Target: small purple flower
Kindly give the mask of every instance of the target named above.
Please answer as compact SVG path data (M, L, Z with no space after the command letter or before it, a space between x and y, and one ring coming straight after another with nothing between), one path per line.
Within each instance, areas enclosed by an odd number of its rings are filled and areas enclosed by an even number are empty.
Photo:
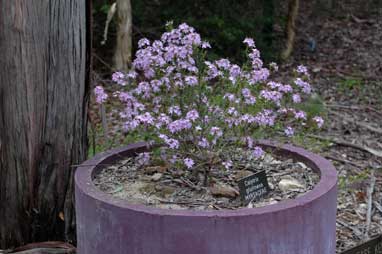
M207 139L206 138L202 138L198 143L198 147L199 146L203 148L205 148L209 147L209 143Z
M131 120L124 122L124 125L123 126L124 130L128 132L129 131L135 130L139 125L140 124L139 121L135 120Z
M248 137L245 138L245 142L247 143L248 148L252 149L254 144L254 142L253 138L248 136Z
M248 46L248 47L253 48L255 47L255 43L253 39L251 38L245 38L243 42L244 43Z
M231 103L232 102L235 100L235 95L231 93L226 93L223 97L224 99L228 99Z
M166 140L165 139L166 144L170 147L168 148L174 149L178 149L179 147L179 141L175 139L170 138Z
M313 118L313 121L315 121L317 125L318 128L321 128L323 126L324 122L323 118L319 116L317 116Z
M306 113L303 111L296 111L294 115L294 118L297 119L301 119L306 120Z
M103 103L107 100L108 96L104 91L103 87L101 86L97 86L94 88L94 92L96 97L96 101L98 104L102 104Z
M229 115L236 116L238 115L238 111L235 109L237 108L231 107L229 108L228 108L227 112Z
M307 67L303 65L299 65L296 70L298 72L296 73L302 74L308 76L309 76L309 75Z
M168 113L171 115L175 115L179 116L181 115L181 111L179 106L171 106L170 108L169 106Z
M264 151L261 147L257 146L256 146L253 151L252 154L255 158L259 158L263 156L264 155Z
M185 83L190 86L194 86L198 84L198 78L195 76L186 76L185 79Z
M136 163L141 166L146 165L148 165L150 161L150 153L144 152L145 153L140 153L136 158Z
M280 69L279 68L277 64L278 63L272 62L269 64L270 69L276 72Z
M211 48L211 46L209 42L205 41L203 41L201 45L201 48L204 49Z
M220 68L226 70L228 70L230 67L230 61L227 59L221 59L216 61L215 60L216 65Z
M288 126L289 127L286 127L284 131L285 135L289 137L294 135L294 129L292 127Z
M227 161L222 162L222 164L228 171L233 165L233 164L231 160L227 160Z
M283 95L283 94L277 91L262 90L261 92L260 90L260 96L265 99L269 101L272 101L276 103L277 104L279 104L281 99L282 99Z
M197 120L199 118L199 114L197 110L192 110L188 112L186 116L186 119L193 121Z
M254 119L255 122L260 126L273 126L275 121L275 115L274 115L272 110L264 110L261 112L257 113Z
M126 85L125 76L122 72L116 72L112 74L112 80L116 83L120 85L124 86Z
M210 131L210 134L218 138L222 136L223 135L223 131L218 127L212 127Z
M185 119L178 119L180 120L176 120L169 124L168 125L168 129L171 133L175 133L179 132L183 130L189 129L193 126L192 125L190 121L191 120Z
M149 112L147 112L141 115L136 116L136 118L135 119L141 123L147 125L153 125L154 123L154 119Z
M252 49L252 52L248 55L251 60L253 61L259 59L260 59L260 51L257 49Z
M301 103L301 96L298 94L293 94L292 97L293 102L296 103Z
M142 49L143 48L147 46L150 46L150 42L147 38L143 38L139 40L138 43L138 48Z
M299 87L301 88L304 93L309 94L311 93L311 87L309 83L304 81L300 78L298 78L295 80L295 84Z
M185 158L183 161L186 166L188 169L192 168L194 164L195 164L193 160L189 158Z
M286 93L290 93L294 91L293 90L292 86L288 85L283 85L279 87L278 90L280 92Z

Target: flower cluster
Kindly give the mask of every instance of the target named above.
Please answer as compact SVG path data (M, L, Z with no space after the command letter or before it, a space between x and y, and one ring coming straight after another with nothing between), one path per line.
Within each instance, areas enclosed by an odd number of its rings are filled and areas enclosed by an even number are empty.
M129 73L116 72L111 79L122 88L114 94L125 105L120 115L124 120L125 132L136 133L164 144L173 158L169 161L190 170L201 164L210 163L209 167L219 167L229 169L235 166L235 161L225 156L223 147L229 144L236 146L246 146L255 159L263 156L264 152L261 148L255 145L254 134L259 132L267 134L277 132L292 137L298 129L312 124L319 129L323 124L323 119L318 116L310 116L295 107L313 91L309 82L309 74L306 66L297 66L295 79L285 84L270 80L273 71L278 71L277 64L272 63L269 69L265 67L253 39L247 38L243 41L246 46L248 55L248 63L241 66L232 63L227 59L212 61L206 60L206 51L211 47L209 43L202 40L199 34L192 27L182 23L178 28L165 32L159 40L151 42L147 39L141 39L138 43L138 50ZM102 103L106 100L107 96L101 87L96 87L97 102ZM146 164L149 157L145 153L139 159L140 164ZM210 159L215 157L220 159Z

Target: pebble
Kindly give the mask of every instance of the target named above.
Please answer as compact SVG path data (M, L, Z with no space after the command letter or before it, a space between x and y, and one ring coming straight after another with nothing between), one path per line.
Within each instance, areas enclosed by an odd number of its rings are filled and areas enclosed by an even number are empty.
M295 179L291 177L287 178L285 178L280 181L278 185L281 191L286 192L290 191L294 191L302 189L304 189L304 186L299 182Z
M158 181L162 178L163 174L161 173L155 173L152 177L151 175L151 180L154 181Z

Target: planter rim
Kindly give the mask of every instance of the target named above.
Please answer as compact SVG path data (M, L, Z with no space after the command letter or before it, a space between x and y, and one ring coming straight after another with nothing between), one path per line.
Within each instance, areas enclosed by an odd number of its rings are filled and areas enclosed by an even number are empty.
M108 206L112 206L120 208L132 210L149 214L165 216L220 217L228 217L257 215L290 209L305 205L319 198L336 187L337 181L337 172L331 162L321 156L310 152L304 149L287 144L282 145L279 143L266 140L257 141L257 145L287 153L293 158L300 160L304 160L305 164L307 161L315 171L320 174L320 180L312 190L294 199L280 201L278 203L257 208L241 208L234 210L208 210L204 211L184 210L174 210L159 208L138 204L131 204L126 200L117 198L98 189L93 182L92 178L93 172L97 166L107 159L113 157L120 157L120 154L129 150L144 149L149 149L150 147L147 143L143 142L131 144L123 147L113 149L97 154L92 158L84 162L77 167L75 174L75 184L78 191L96 200L101 204Z

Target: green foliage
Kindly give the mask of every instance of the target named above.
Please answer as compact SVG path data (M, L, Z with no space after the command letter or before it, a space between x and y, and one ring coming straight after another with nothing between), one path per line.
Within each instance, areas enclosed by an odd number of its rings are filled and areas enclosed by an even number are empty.
M339 87L340 91L347 92L345 91L350 91L352 90L361 88L363 82L361 78L357 77L346 77L346 78L340 81L339 83Z
M185 22L194 27L201 34L203 38L211 43L213 49L209 57L211 58L226 57L238 62L243 62L245 58L242 41L246 37L253 37L260 51L264 53L263 58L267 61L271 60L274 56L272 52L273 37L272 33L273 23L273 1L259 0L252 1L246 0L197 0L193 1L167 0L156 1L150 0L142 0L136 1L132 0L134 24L137 28L135 42L144 35L150 39L157 38L165 30L163 26L167 21L174 20L174 27L181 23Z
M307 113L308 117L311 117L317 115L322 115L326 114L326 111L325 106L323 101L318 94L312 94L312 96L310 97L305 101L296 107L301 110L305 111Z
M339 184L338 184L340 189L347 189L347 186L353 184L367 180L370 176L369 175L369 170L364 170L359 173L355 175L345 176L340 176L339 179Z
M111 5L109 1L105 0L100 0L96 1L93 1L93 11L96 13L100 12L106 15L108 15L107 14L109 10Z

